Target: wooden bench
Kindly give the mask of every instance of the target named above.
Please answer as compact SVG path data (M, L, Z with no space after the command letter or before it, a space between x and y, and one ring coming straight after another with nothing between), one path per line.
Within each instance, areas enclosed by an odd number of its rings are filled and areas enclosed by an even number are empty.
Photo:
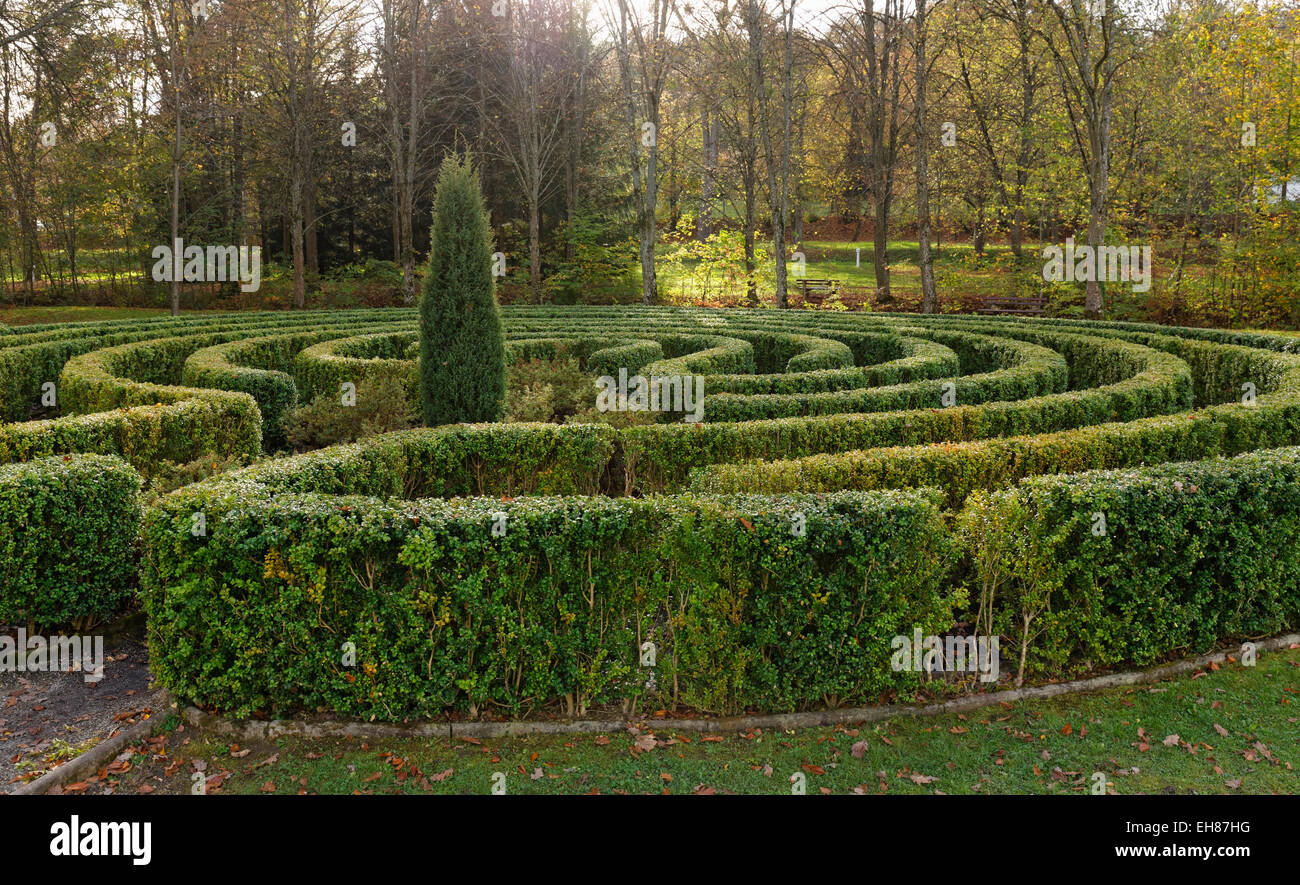
M978 314L987 315L1008 314L1026 316L1044 316L1046 312L1047 296L988 296L983 299L982 306L977 310Z
M798 278L795 282L795 288L805 303L819 306L830 296L839 293L839 280L826 279Z

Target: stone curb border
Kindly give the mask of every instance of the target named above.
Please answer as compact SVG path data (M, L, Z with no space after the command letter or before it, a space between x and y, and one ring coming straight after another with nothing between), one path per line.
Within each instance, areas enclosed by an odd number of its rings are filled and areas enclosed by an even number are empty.
M1004 702L1048 697L1103 688L1150 683L1175 675L1225 661L1228 655L1241 652L1223 650L1141 671L1133 671L1040 686L980 694L919 706L897 704L800 713L725 717L713 719L655 719L635 721L640 728L654 730L673 729L700 732L744 731L754 728L772 729L801 728L879 721L902 715L914 716L968 711ZM188 706L179 711L187 725L246 741L290 737L320 738L349 736L365 738L435 737L454 739L458 737L486 738L540 734L603 733L622 730L633 722L612 717L604 720L409 723L405 725L381 724L324 717L307 720L232 720ZM1291 633L1254 642L1257 652L1277 650L1300 644L1300 633Z
M6 795L31 795L44 794L53 788L88 776L108 763L128 746L151 735L164 718L159 712L174 706L168 693L164 691L160 697L157 710L148 717L96 745L89 750Z
M890 705L788 714L723 717L715 719L644 719L638 724L654 730L672 729L701 732L745 731L754 728L776 729L801 728L880 721L897 716L916 716L973 710L1003 702L1050 697L1117 686L1145 684L1227 660L1230 651L1220 651L1142 671L1133 671L1061 683L975 695L921 706ZM327 719L313 720L231 720L188 706L178 711L187 725L246 740L298 737L316 738L337 736L372 737L465 737L486 738L535 734L601 733L624 729L630 722L612 718L607 720L413 723L407 726ZM156 714L102 742L85 753L9 794L14 795L37 795L96 771L129 745L150 735L165 717ZM1291 633L1254 643L1258 652L1278 650L1300 643L1300 633ZM165 692L160 707L176 707Z

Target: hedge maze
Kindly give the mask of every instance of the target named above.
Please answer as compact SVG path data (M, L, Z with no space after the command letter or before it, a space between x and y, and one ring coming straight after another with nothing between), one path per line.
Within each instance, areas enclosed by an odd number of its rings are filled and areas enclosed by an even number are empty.
M323 711L392 721L444 713L523 716L546 707L577 715L594 708L784 711L869 702L914 688L923 676L890 667L892 636L974 629L1003 637L1003 659L1030 679L1136 664L1282 631L1300 622L1300 452L1300 348L1296 336L1125 324L973 317L651 308L503 307L508 359L572 355L589 375L704 376L703 421L691 424L670 413L640 423L452 425L391 433L291 457L263 457L282 443L282 415L296 402L383 375L417 390L417 318L414 311L293 312L25 327L0 333L0 378L6 422L0 431L0 611L46 624L114 611L136 593L148 616L153 671L176 696L235 714ZM140 487L163 463L241 457L249 465L157 497Z

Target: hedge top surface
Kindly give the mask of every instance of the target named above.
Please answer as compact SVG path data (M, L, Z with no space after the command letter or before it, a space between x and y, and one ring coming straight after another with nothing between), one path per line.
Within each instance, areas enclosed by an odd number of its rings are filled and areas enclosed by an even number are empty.
M1300 379L1294 371L1295 338L1135 325L968 317L656 308L567 308L527 306L503 308L509 358L573 354L589 374L702 374L705 385L704 426L684 424L668 413L655 424L588 430L502 425L467 427L437 438L442 479L420 470L417 485L463 495L496 488L493 482L470 475L499 476L507 490L568 489L620 494L756 488L825 490L925 484L992 487L1058 464L1093 463L1063 452L1081 440L1090 453L1117 446L1128 454L1101 454L1102 463L1145 463L1164 427L1213 425L1216 430L1196 436L1187 451L1231 452L1290 439ZM0 336L0 381L21 395L4 403L11 413L26 411L41 385L33 380L56 371L63 417L0 427L0 456L13 460L75 450L123 455L144 472L165 460L253 455L275 437L283 410L305 398L381 371L414 382L415 311L368 311L244 314L78 324ZM978 480L954 478L957 467L1003 458L1021 466ZM934 473L899 466L933 461L927 447L946 444L953 465ZM1255 386L1257 413L1224 403L1247 381ZM504 465L525 450L535 481L513 476ZM319 455L276 462L275 475L337 456ZM867 457L889 462L866 478ZM359 445L387 451L394 443L384 438ZM854 466L844 473L835 457Z

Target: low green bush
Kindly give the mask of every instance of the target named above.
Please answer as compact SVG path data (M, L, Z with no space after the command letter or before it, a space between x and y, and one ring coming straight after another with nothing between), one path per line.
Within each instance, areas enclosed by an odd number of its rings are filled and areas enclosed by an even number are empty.
M418 424L420 417L411 396L409 377L404 371L385 373L373 371L354 389L355 402L338 394L321 393L309 403L289 409L282 418L282 431L285 442L297 452L354 441L397 430L412 428Z
M571 418L588 416L594 409L596 390L591 378L580 370L575 358L560 358L545 360L535 358L530 360L520 359L508 368L506 395L506 422L564 423Z
M133 593L136 574L137 534L140 518L141 477L127 464L116 458L98 455L68 455L0 466L0 622L30 622L40 626L64 625L76 619L108 616L120 610Z

